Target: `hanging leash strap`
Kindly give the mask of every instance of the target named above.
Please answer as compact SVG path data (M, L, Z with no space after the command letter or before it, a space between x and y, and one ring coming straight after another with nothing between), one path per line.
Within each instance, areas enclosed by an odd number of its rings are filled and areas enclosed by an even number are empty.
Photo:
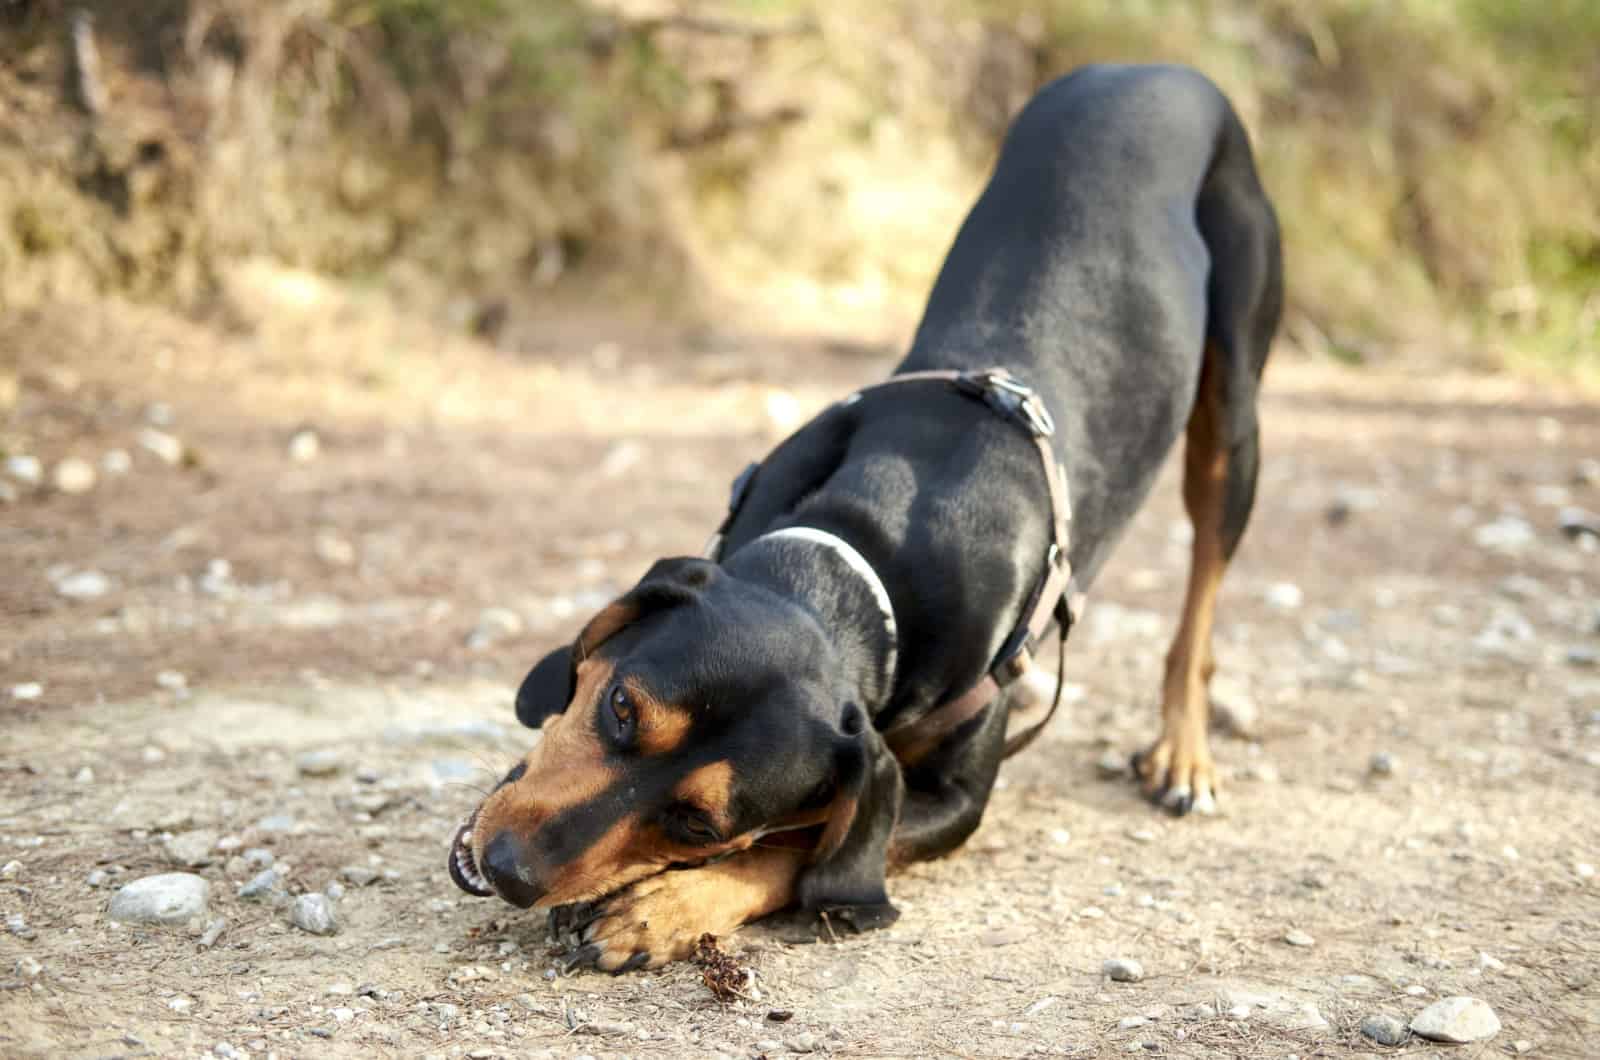
M915 719L897 724L884 732L884 740L904 765L914 765L993 702L1003 690L1035 668L1034 647L1053 621L1058 626L1058 658L1064 662L1065 641L1081 609L1082 597L1075 584L1069 558L1071 511L1064 471L1051 447L1056 424L1036 393L1001 367L978 371L920 371L901 374L861 389L843 400L850 405L869 392L910 383L939 382L982 402L1003 418L1020 426L1033 441L1044 469L1051 507L1052 539L1040 579L1034 587L1021 620L1004 642L988 670L967 690ZM734 480L726 518L706 546L706 557L720 561L723 542L761 465L752 463ZM1052 719L1062 696L1064 673L1058 668L1054 695L1045 717L1025 730L1007 737L1003 755L1008 758L1030 744Z

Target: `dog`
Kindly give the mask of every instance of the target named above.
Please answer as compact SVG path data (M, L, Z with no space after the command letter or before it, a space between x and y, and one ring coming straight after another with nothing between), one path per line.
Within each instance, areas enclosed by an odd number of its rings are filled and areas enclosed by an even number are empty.
M1046 86L1014 119L988 185L958 232L906 357L890 380L829 406L742 479L711 558L665 558L529 673L516 694L516 716L543 736L456 833L448 869L463 891L549 911L552 930L577 941L569 963L619 972L687 957L695 941L794 905L860 931L894 921L885 878L892 867L952 852L978 827L1009 741L1006 729L1038 683L1014 680L1050 622L1065 636L1075 595L1088 588L1183 433L1183 499L1194 530L1188 588L1165 666L1159 735L1134 757L1134 774L1152 800L1176 814L1216 812L1219 783L1206 735L1217 588L1252 511L1258 464L1257 390L1284 296L1277 217L1258 179L1246 132L1223 94L1200 73L1176 66L1085 67Z

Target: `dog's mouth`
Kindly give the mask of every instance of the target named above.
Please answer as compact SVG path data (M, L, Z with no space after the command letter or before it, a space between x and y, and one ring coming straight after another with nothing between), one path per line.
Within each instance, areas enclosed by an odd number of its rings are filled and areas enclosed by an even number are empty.
M476 813L456 833L451 845L448 866L451 878L462 891L477 897L493 897L496 893L480 870L472 850L473 827L476 822Z

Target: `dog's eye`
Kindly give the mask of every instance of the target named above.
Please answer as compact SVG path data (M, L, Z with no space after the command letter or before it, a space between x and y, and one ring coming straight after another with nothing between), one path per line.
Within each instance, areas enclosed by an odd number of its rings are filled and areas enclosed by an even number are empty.
M709 844L720 842L722 838L721 834L711 823L698 813L691 812L684 815L681 819L681 823L685 832L696 842Z
M620 684L613 685L608 695L606 703L610 733L617 741L627 743L632 732L636 718L635 708L625 687Z

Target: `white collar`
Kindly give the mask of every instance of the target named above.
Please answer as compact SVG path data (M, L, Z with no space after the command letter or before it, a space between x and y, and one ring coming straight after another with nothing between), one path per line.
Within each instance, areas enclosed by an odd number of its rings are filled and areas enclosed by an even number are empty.
M767 533L760 538L766 540L785 539L805 541L823 546L838 555L867 585L880 611L889 643L884 680L884 695L889 694L893 687L897 663L898 641L897 623L891 599L881 579L867 560L850 544L834 534L812 527L794 526Z

